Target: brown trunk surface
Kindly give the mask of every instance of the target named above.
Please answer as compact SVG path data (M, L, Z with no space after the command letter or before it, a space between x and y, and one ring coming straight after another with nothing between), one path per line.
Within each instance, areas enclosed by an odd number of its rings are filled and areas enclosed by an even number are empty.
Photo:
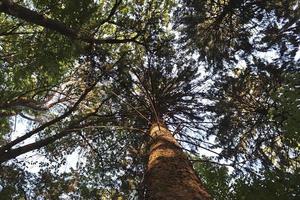
M204 188L200 180L193 169L192 165L176 140L166 126L162 124L154 123L151 127L149 131L152 140L145 179L146 193L146 199L149 200L209 200L211 197Z

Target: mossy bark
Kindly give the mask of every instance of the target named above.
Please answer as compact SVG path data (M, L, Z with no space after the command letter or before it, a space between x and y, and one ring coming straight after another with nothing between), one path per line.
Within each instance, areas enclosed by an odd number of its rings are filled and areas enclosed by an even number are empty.
M212 199L203 186L199 178L196 174L190 162L178 143L171 133L163 123L153 123L150 129L149 133L152 139L150 147L149 157L145 179L146 195L146 200L208 200Z

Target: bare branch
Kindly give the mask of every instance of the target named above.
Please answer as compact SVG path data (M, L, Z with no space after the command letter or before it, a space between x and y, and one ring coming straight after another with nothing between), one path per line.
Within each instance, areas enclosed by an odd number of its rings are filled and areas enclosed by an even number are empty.
M28 132L22 136L1 147L0 148L0 152L1 154L4 153L12 147L17 144L25 140L35 134L56 123L70 115L73 111L77 110L76 109L82 100L83 101L89 92L93 89L97 82L90 86L92 87L87 88L79 98L69 110L62 115L48 122L33 130Z

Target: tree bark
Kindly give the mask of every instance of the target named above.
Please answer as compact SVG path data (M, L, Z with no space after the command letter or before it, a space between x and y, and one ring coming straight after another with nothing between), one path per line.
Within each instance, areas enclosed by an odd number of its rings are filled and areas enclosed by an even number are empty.
M176 140L164 124L160 123L153 123L149 131L152 141L150 145L149 159L145 176L145 186L146 192L145 196L147 200L209 200L211 198L193 169L192 165Z

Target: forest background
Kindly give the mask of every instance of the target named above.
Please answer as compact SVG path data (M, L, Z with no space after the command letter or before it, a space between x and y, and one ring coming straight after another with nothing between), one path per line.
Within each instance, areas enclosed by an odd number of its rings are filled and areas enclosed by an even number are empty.
M152 124L161 123L169 129L199 176L208 192L215 199L298 199L300 195L299 175L300 85L299 63L300 29L300 10L298 0L272 0L268 1L254 0L210 0L202 1L160 0L126 0L106 1L84 0L80 1L64 0L0 0L0 186L0 199L147 199L147 173L149 162L149 151L153 138L149 133ZM66 171L60 169L66 165L68 156L75 153L78 157L75 167ZM15 127L26 123L26 128L16 135ZM39 171L35 173L28 171L28 165L37 167ZM172 168L166 168L165 174L172 172ZM174 179L182 179L178 174Z

